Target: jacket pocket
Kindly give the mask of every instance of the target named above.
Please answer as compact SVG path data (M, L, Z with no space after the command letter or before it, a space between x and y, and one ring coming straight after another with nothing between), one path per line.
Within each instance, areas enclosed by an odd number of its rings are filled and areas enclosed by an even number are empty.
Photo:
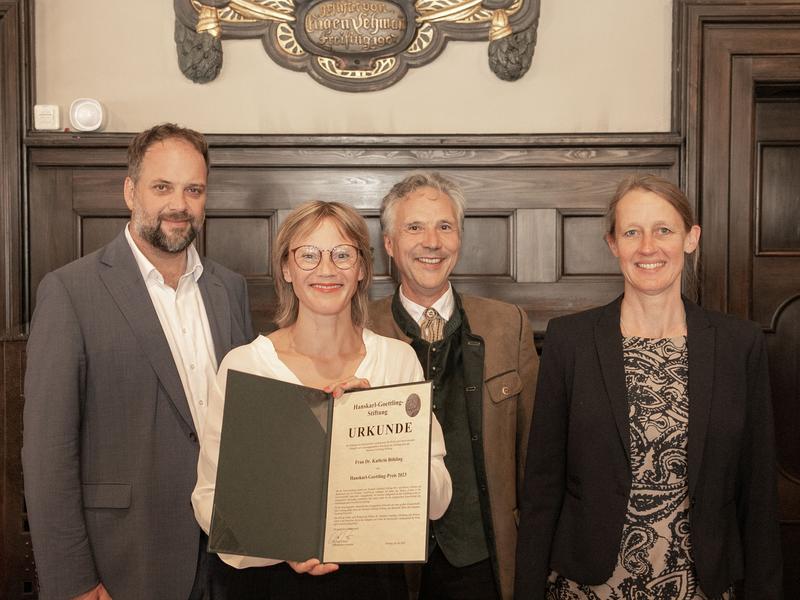
M87 483L82 485L83 501L84 508L111 508L122 509L129 508L131 503L131 485L126 483Z
M485 386L487 387L491 400L496 403L500 402L508 398L519 394L522 389L522 381L517 371L513 370L493 377L485 381Z

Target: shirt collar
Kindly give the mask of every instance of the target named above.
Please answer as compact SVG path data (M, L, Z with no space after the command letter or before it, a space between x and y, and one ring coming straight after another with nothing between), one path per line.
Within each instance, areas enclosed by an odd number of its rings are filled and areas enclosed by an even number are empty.
M142 252L136 244L131 235L129 230L130 226L130 221L125 228L125 237L131 249L139 269L145 282L153 280L163 283L164 281L163 276ZM193 280L197 282L202 274L203 270L203 266L194 244L190 244L187 248L187 254L186 269L182 277L192 273Z
M448 287L444 294L435 302L434 302L430 308L434 308L445 321L449 320L453 313L455 308L455 300L452 285L448 283ZM422 320L424 312L427 307L418 304L407 298L403 291L402 284L399 289L399 293L401 304L416 323L418 323Z

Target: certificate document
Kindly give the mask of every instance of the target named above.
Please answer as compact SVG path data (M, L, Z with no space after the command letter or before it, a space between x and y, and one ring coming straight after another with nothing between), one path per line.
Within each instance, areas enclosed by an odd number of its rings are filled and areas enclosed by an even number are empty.
M326 562L423 562L427 559L431 408L431 383L427 382L349 391L337 400L322 391L241 372L229 370L209 546L210 551L280 559L303 560L314 557Z

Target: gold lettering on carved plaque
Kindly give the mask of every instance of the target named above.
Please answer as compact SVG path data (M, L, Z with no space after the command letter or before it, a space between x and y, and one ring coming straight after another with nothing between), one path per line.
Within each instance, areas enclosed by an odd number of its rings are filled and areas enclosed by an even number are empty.
M305 14L304 25L306 34L312 43L333 53L358 53L365 52L374 53L395 46L404 36L407 24L406 16L400 5L381 0L328 0L316 4Z

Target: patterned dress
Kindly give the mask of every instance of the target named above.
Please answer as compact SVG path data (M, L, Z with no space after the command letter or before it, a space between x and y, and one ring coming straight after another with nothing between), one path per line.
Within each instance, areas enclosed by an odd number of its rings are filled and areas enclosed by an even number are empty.
M689 514L687 445L688 435L689 400L686 391L688 379L688 358L685 337L657 339L626 337L623 341L624 362L630 424L629 432L632 475L632 484L616 567L606 584L589 586L569 580L552 571L548 580L546 597L550 600L703 600L708 598L699 587L692 557ZM720 600L733 600L733 588L720 595Z

